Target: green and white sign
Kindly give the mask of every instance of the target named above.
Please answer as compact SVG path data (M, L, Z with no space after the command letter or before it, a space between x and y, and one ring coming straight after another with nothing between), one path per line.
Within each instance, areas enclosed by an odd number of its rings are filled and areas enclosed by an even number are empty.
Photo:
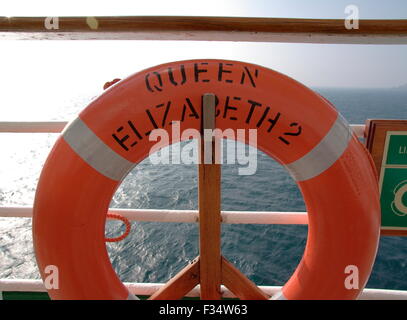
M380 196L382 215L382 229L407 230L407 131L388 131L387 134L384 149L380 178Z

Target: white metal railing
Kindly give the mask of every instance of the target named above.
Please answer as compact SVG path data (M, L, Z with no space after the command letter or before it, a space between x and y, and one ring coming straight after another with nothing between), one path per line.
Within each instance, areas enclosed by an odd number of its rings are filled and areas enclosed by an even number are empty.
M39 280L11 279L0 279L0 300L1 298L1 292L46 292L43 282ZM398 290L376 289L364 289L359 298L359 300L407 300L407 291ZM162 283L127 283L124 284L132 294L143 296L150 296L166 284ZM276 294L281 288L281 286L259 286L260 289L269 296ZM236 296L224 286L222 284L221 289L223 299L224 298L236 298ZM185 296L188 297L200 297L200 286L198 285Z
M18 121L19 122L13 121L2 121L0 124L0 132L7 133L5 132L12 133L58 133L62 131L68 122L66 121Z
M308 224L307 212L269 212L247 211L221 211L222 223L241 224ZM108 213L118 213L132 221L169 222L176 222L193 223L199 221L199 215L197 210L162 210L140 209L117 209L111 208ZM0 132L7 133L58 133L62 131L68 122L64 121L16 122L4 121L0 123ZM0 217L32 217L32 207L24 207L20 206L8 207L0 207ZM360 124L354 124L350 126L358 137L364 137L365 126Z
M295 224L304 225L308 224L307 212L270 212L248 211L221 211L222 223L239 224ZM187 223L195 223L199 221L199 215L197 210L164 210L142 209L122 209L110 208L108 213L117 213L132 221L168 222ZM19 133L57 133L61 132L68 122L63 121L46 121L42 122L0 122L0 132ZM39 280L11 279L0 279L0 300L3 292L46 292L43 282ZM366 300L375 300L392 299L407 300L407 291L379 289L364 289L359 299ZM153 294L165 284L157 283L124 283L130 292L137 295L142 295L149 296ZM0 217L14 217L31 218L33 213L33 208L29 206L2 206L0 209ZM259 286L265 293L271 296L282 288L278 286ZM352 129L358 137L364 137L365 125L351 125ZM221 289L223 298L233 298L236 296L222 285ZM188 297L200 297L200 290L199 285L186 295Z
M307 212L272 212L250 211L221 211L222 223L233 224L308 224ZM143 209L122 209L110 208L108 213L114 213L119 214L132 221L157 222L195 223L199 221L199 215L197 210L165 210ZM0 206L0 217L17 217L28 218L32 217L33 208L28 206L16 206L12 207Z
M20 122L6 121L2 121L0 124L0 133L47 133L58 133L62 131L68 122L66 121L44 121L26 122L18 121ZM351 124L351 127L358 138L363 138L364 136L365 125L361 124Z

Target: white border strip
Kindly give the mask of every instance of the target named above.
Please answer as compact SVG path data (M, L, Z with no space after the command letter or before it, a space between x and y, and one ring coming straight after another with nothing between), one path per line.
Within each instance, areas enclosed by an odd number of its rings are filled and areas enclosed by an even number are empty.
M250 211L221 211L222 223L231 224L299 224L304 225L308 224L307 212L272 212ZM197 210L165 210L143 209L120 209L110 208L108 212L121 215L132 221L159 222L191 223L195 223L199 221L199 215ZM33 208L28 206L18 206L12 207L0 206L0 217L8 217L31 218L33 213Z
M351 44L398 45L407 44L407 37L403 34L376 35L367 33L365 34L352 34L346 35L317 32L311 33L272 32L242 31L201 31L197 30L189 31L164 31L161 29L156 31L137 31L131 32L127 31L119 32L85 32L81 31L45 32L32 32L0 31L0 40L144 40L197 41L213 41L262 42L303 43L326 44Z
M62 132L64 128L68 123L67 121L35 121L27 122L21 121L17 122L9 121L0 121L0 133L57 133ZM364 138L365 125L361 124L351 124L350 126L353 131L358 138Z
M45 288L41 280L11 279L0 279L0 292L46 292ZM375 289L364 289L359 298L359 300L407 300L407 291L399 290ZM164 283L124 283L130 293L135 295L150 296L165 285ZM265 293L271 297L281 291L282 287L280 286L258 286ZM222 298L234 298L237 297L224 286L221 286ZM186 295L186 297L199 297L200 293L200 288L199 285Z

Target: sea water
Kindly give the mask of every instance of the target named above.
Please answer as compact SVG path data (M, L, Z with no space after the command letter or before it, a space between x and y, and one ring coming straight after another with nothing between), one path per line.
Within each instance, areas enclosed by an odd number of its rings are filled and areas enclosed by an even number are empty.
M123 281L136 282L166 282L198 255L198 228L197 224L177 223L133 222L131 234L121 242L106 244L114 268ZM259 225L223 224L222 229L222 249L224 256L238 267L242 272L259 285L282 285L289 279L302 257L307 237L307 226L293 225ZM111 207L124 208L165 209L197 209L197 169L195 165L152 165L147 158L131 171L113 197ZM257 174L249 176L238 175L238 165L222 165L222 210L279 211L305 211L303 199L295 183L283 168L263 153L258 151ZM2 150L0 157L0 206L32 205L39 174L43 163L58 134L0 134L0 143ZM380 89L349 89L313 88L331 101L350 123L362 124L368 118L407 119L407 92L402 90ZM21 278L30 279L39 278L32 245L31 220L24 218L0 218L0 278ZM367 287L407 290L407 238L397 237L381 237L378 255ZM84 97L63 107L55 119L67 119L78 113L89 101L89 97ZM117 235L123 231L121 223L107 222L106 236Z

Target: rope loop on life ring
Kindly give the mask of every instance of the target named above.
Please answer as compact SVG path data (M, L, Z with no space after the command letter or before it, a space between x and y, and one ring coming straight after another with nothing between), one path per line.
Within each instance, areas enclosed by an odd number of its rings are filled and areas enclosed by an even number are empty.
M124 240L129 234L131 230L131 225L128 219L119 214L113 213L108 213L106 218L118 220L123 222L125 226L126 229L124 233L121 235L117 237L109 238L105 238L105 241L108 242L118 242Z

